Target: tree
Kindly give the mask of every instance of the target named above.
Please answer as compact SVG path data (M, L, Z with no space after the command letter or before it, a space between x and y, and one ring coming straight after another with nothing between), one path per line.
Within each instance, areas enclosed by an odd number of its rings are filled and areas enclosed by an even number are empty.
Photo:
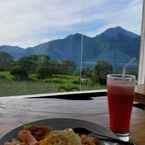
M63 73L68 74L72 73L72 71L73 73L76 67L74 63L72 61L68 60L63 60L61 64Z
M97 62L95 68L94 67L93 79L95 79L95 81L96 81L103 85L106 84L106 78L107 74L112 73L112 65L105 61L100 61L102 60L98 61Z
M12 65L13 61L14 61L12 56L5 52L0 52L0 70L8 70L12 68Z
M44 79L48 77L49 75L50 77L49 73L48 68L44 66L42 66L38 69L37 73L37 77L40 79Z
M22 68L29 73L35 73L36 72L38 68L36 67L38 67L45 62L47 62L49 59L50 58L46 55L29 55L31 56L24 57L20 59L18 63L19 63L19 66L20 64Z
M12 69L11 69L10 73L15 77L15 79L20 81L21 80L28 80L29 76L28 78L28 72L24 70L21 66L18 65L16 66Z
M63 73L63 69L60 62L58 61L52 60L54 61L50 60L52 61L49 61L49 69L50 73L55 74L62 74Z
M38 78L43 79L44 79L53 75L54 74L67 74L72 72L74 67L74 64L73 63L69 61L65 61L61 62L53 60L47 60L49 61L45 61L39 65L37 72Z
M52 76L52 75L54 72L54 68L52 67L54 67L51 62L52 61L46 61L44 62L40 65L39 66L37 70L37 75L39 79L44 79L48 77Z
M83 78L88 78L92 77L93 70L89 68L84 68L81 73L82 73Z

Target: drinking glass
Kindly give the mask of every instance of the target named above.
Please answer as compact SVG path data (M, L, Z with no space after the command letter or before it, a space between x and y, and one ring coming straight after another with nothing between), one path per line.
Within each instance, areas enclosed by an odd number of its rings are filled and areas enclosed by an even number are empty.
M111 74L107 75L107 88L108 92L107 93L108 97L109 111L110 127L113 132L118 136L118 138L124 141L129 141L129 132L130 124L131 114L133 103L134 89L136 82L136 77L133 75L126 75L122 76L121 74Z

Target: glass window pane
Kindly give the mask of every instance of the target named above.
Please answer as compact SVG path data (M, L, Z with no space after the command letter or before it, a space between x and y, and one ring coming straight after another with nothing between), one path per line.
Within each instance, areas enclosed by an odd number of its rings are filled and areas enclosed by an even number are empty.
M116 1L112 0L110 1L102 1L99 3L94 5L93 3L94 1L86 1L88 6L92 2L92 7L89 7L84 13L85 24L84 33L85 34L83 41L83 57L82 82L82 89L88 89L86 90L95 89L102 89L106 87L106 75L109 73L122 73L124 66L127 74L133 74L138 76L139 51L140 47L141 24L142 18L142 14L143 0L135 0L131 1L125 0L120 0Z
M24 95L31 94L54 93L58 92L79 91L80 89L80 73L81 51L81 37L80 30L82 23L82 0L77 1L69 0L70 1L62 0L28 0L21 2L14 0L13 2L9 1L0 1L0 5L2 9L0 11L1 20L0 29L1 30L0 37L0 96L7 96Z
M138 67L140 40L140 36L142 13L142 8L143 0L117 0L119 1L111 0L49 0L33 0L17 1L19 0L8 1L0 1L0 16L1 20L0 27L1 32L0 35L0 96L10 96L32 94L36 94L64 92L102 89L106 87L106 81L105 76L109 73L121 73L124 65L132 59L134 60L131 65L128 66L127 73L138 75L137 69Z

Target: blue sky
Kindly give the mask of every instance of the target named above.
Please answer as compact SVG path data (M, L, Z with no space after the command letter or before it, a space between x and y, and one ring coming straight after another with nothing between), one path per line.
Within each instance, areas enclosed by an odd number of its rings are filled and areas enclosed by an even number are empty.
M104 31L105 30L111 27L121 26L130 31L140 34L141 27L142 7L143 0L0 0L0 45L17 45L23 47L33 46L47 41L55 39L62 38L70 34L77 33L82 33L86 35L93 36Z

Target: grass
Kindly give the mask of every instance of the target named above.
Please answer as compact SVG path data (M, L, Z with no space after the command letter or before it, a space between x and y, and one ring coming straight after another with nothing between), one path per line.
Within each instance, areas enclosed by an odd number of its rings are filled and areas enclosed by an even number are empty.
M81 90L96 90L105 89L107 87L105 85L101 85L96 83L96 84L89 85L88 83L88 85L84 84L81 85Z
M0 78L2 78L8 80L13 80L14 79L13 75L11 75L9 71L0 71Z
M58 88L57 84L52 84L46 83L42 81L37 81L37 83L33 81L14 81L4 80L0 80L0 96L8 96L25 95L46 93L57 92L57 88Z
M25 95L36 94L49 93L62 92L75 91L79 91L80 89L80 81L79 76L71 75L54 75L51 77L44 80L39 80L35 74L33 74L30 76L31 80L27 81L17 81L13 80L14 77L8 72L4 71L6 72L0 72L0 96L10 96ZM106 87L99 84L92 84L89 80L86 84L86 82L82 82L81 85L81 90L91 90L102 89Z

